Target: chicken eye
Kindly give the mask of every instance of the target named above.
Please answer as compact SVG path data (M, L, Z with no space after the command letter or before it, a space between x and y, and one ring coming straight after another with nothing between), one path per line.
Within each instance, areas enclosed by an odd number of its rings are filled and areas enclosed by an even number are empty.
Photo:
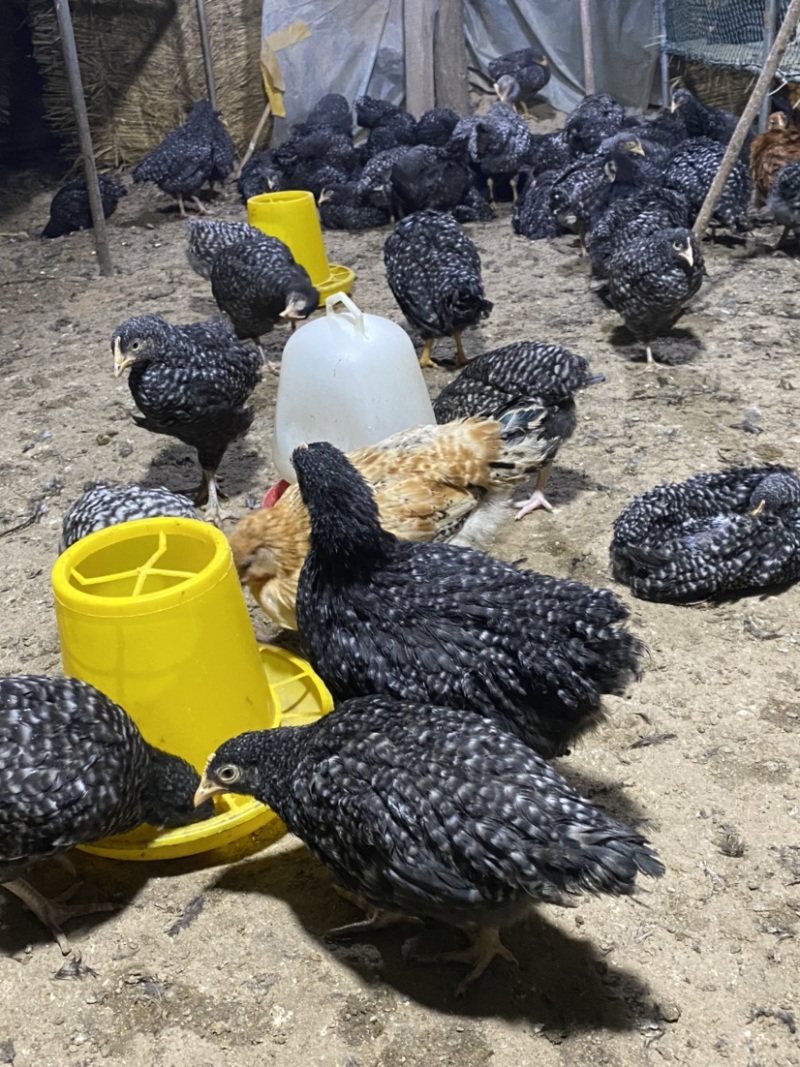
M234 783L240 778L240 771L238 767L234 765L225 765L218 770L217 777L220 782L225 785L229 785Z
M673 243L673 248L677 251L682 251L684 246L680 240L674 240Z
M139 350L141 346L141 342L138 340L134 340L130 347L130 351L134 352Z

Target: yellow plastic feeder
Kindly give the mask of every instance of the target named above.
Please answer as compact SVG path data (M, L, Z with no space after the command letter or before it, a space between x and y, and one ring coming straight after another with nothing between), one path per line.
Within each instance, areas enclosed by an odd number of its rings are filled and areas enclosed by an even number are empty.
M355 279L355 272L347 267L329 264L323 240L319 217L313 195L308 191L295 190L262 194L247 200L247 212L249 224L284 242L290 249L296 261L306 269L313 285L320 293L320 305L324 305L326 297L338 291L350 292Z
M53 569L52 578L64 673L88 681L126 709L149 743L185 758L200 771L219 743L242 732L313 721L331 709L333 700L322 682L303 661L280 649L256 644L226 536L207 523L192 519L152 518L119 524L84 537L61 554ZM274 817L269 809L249 798L230 795L219 798L215 817L189 826L159 832L150 826L85 847L87 852L135 861L175 858L220 848L257 831Z

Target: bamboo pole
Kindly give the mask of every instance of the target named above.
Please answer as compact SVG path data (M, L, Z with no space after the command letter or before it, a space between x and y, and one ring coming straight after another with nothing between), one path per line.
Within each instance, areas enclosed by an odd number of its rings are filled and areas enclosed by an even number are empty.
M72 22L67 0L55 0L55 7L76 122L93 225L94 241L101 275L110 276L113 271L96 165Z
M594 94L596 90L592 35L591 0L580 0L580 15L583 51L584 81L584 91L586 95Z
M716 175L693 226L694 234L699 241L704 233L726 181L738 157L747 135L778 68L779 64L800 17L800 0L791 0L782 23L766 61L753 89L751 95L735 129Z
M210 40L206 15L204 0L196 0L196 7L200 39L205 71L208 99L211 106L214 111L218 110L218 104L211 52Z

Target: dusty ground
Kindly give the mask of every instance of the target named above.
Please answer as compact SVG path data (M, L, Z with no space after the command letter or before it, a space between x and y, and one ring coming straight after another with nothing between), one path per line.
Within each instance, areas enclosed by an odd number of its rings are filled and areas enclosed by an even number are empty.
M497 961L461 1002L451 995L460 970L407 964L402 952L411 934L393 929L357 943L326 944L325 928L356 916L332 891L327 873L289 837L244 863L121 864L76 854L85 900L113 895L121 910L72 928L92 976L56 982L62 957L36 922L4 893L0 905L0 1063L92 1065L325 1064L376 1067L407 1065L621 1067L650 1063L779 1067L800 1063L797 1032L800 854L798 781L800 585L780 593L689 608L631 602L635 628L651 649L646 674L625 699L609 701L610 721L561 764L563 772L600 803L627 819L645 820L668 875L636 901L586 900L573 912L543 907L509 937L521 967ZM611 522L628 498L654 484L734 462L798 462L798 266L796 257L771 253L760 244L708 246L709 278L673 340L656 349L677 364L646 374L616 316L592 295L572 238L531 245L512 234L506 209L495 222L469 228L482 254L487 295L496 302L491 319L464 339L470 355L523 337L561 343L588 356L608 380L581 397L579 430L561 454L550 485L557 512L506 523L492 549L499 555L556 574L607 585ZM49 581L62 512L89 478L100 475L190 489L198 478L193 453L133 427L128 384L113 380L108 335L129 315L158 311L174 321L198 320L214 310L208 286L183 261L183 227L156 190L135 188L110 224L114 277L98 278L89 232L49 242L4 236L0 241L0 364L3 376L0 627L0 671L58 672L60 663ZM247 441L231 449L221 471L233 509L243 512L273 480L269 447L276 380L268 376L256 391L257 421ZM385 230L359 235L327 234L329 257L358 271L355 298L364 309L402 320L385 283L381 254ZM13 181L1 230L37 232L46 219L47 189L16 198ZM214 205L215 217L244 218L243 208L231 197ZM457 934L431 929L422 941L451 944ZM433 392L453 374L445 367L428 373ZM268 344L277 357L287 334L280 329ZM189 909L183 930L172 926Z

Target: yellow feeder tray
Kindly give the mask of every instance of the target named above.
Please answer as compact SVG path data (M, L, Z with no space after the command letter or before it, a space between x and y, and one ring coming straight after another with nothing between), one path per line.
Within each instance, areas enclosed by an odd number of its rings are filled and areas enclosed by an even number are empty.
M247 212L249 224L280 240L289 247L296 261L306 269L313 284L320 294L320 306L324 306L326 298L336 292L343 291L349 294L355 279L355 271L342 265L329 264L320 226L319 217L313 195L309 191L294 190L263 194L247 199Z
M155 518L119 524L84 537L61 554L53 568L52 580L65 674L88 681L126 709L149 743L187 759L199 772L219 743L242 732L313 721L332 708L330 693L305 662L275 646L257 646L226 536L207 523L189 519ZM148 827L83 847L94 854L129 860L169 859L218 849L263 827L274 815L251 798L220 797L215 817L189 826L160 832Z

